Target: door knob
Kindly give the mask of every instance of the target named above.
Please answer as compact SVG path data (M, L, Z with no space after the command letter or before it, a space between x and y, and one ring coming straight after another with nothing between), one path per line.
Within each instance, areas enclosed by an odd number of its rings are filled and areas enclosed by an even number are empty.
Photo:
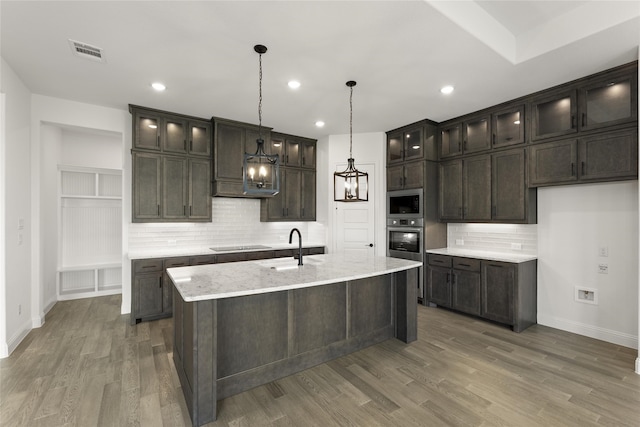
M375 245L372 243L369 244L364 246L372 247Z

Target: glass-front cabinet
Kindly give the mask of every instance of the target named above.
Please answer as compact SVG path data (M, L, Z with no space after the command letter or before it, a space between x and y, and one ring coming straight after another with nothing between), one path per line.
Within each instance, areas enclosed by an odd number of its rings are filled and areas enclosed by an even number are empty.
M395 163L412 160L418 160L424 158L424 146L423 127L421 125L397 131L388 134L387 141L387 163Z
M534 140L565 135L577 132L576 118L577 110L577 99L575 90L568 90L546 96L540 99L536 100L532 103L532 139Z
M492 142L493 147L501 147L521 144L525 142L525 105L516 106L497 111L492 114L492 127L493 131Z
M580 121L580 130L588 130L629 122L637 119L637 77L636 73L604 78L580 89L579 93Z

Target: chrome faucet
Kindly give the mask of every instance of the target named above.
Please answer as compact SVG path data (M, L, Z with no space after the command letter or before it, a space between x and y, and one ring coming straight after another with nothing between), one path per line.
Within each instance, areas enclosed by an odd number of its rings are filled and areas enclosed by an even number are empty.
M300 232L297 228L293 228L290 233L289 238L289 244L293 243L292 242L293 233L297 231L299 238L299 247L298 252L299 250L298 257L298 265L301 266L303 265L302 243L302 237ZM294 258L295 260L295 255Z

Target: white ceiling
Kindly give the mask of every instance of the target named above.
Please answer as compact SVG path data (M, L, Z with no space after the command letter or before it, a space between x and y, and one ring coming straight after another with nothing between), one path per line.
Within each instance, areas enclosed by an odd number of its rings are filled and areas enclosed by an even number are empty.
M280 131L312 137L348 133L349 92L344 82L352 79L358 82L354 90L354 133L385 131L425 118L442 121L637 59L640 36L640 1L354 1L104 1L0 1L0 54L33 93L124 109L129 103L209 118L216 116L257 123L258 57L252 47L260 42L270 49L263 57L263 123ZM73 56L68 38L104 48L106 63L99 63ZM168 86L164 93L155 93L149 85L158 79ZM447 83L456 87L454 94L445 97L438 90ZM296 78L303 84L296 92L287 87L287 80ZM322 130L313 125L320 118L327 123Z

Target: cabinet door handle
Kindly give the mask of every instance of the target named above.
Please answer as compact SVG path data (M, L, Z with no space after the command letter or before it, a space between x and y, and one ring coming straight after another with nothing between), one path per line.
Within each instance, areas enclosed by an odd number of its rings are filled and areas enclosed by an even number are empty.
M282 208L282 215L284 218L285 214L285 208Z
M183 140L184 151L187 151L187 142L186 140L187 139Z
M160 206L158 203L157 208L157 216L160 216Z
M571 129L575 129L575 115L571 115Z
M159 277L159 288L162 288L162 279L163 278Z
M463 143L463 150L466 151L467 149L467 140L464 140Z
M584 175L585 173L585 163L583 160L581 163L581 175Z
M466 267L471 267L470 264L466 264L460 263L458 265Z
M189 214L191 217L192 213L192 205L190 205L190 210Z
M156 144L159 148L160 144L160 137L161 136L157 135L157 142Z
M492 142L495 146L496 142L496 135L494 132L492 135Z
M193 140L190 140L190 151L193 151Z
M186 207L187 206L183 205L183 216L186 216Z
M572 161L571 166L571 176L574 176L575 174L575 165Z
M581 126L584 128L586 124L586 114L584 113L582 113Z
M305 166L306 164L306 160L304 156L302 158L302 165Z
M155 268L155 266L153 265L149 265L147 266L143 266L142 269Z
M446 282L449 283L450 283L450 273L447 273L447 277Z
M454 272L452 275L452 284L455 284L453 285L457 284L457 276Z
M458 145L458 152L461 152L461 144L459 140Z

